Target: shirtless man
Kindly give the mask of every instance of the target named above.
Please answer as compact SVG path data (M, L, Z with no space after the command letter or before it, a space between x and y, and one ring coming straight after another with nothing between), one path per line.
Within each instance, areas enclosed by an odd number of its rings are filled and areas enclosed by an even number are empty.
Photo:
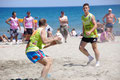
M117 20L114 14L112 14L112 9L110 8L107 10L109 11L108 14L107 14L103 17L103 21L105 25L106 24L106 28L110 28L110 32L112 33L113 25L113 23L114 25ZM105 23L104 19L106 18L106 23ZM115 19L114 21L112 20Z

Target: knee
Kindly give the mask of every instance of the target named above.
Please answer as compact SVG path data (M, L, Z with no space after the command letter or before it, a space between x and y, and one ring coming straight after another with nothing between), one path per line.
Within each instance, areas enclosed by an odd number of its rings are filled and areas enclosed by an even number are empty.
M81 51L85 48L81 46L79 48L80 52Z
M5 34L3 34L3 37L5 37Z
M47 63L48 65L52 65L53 61L53 59L52 58L48 58Z
M97 48L95 45L93 48L92 46L93 50L94 50L98 49Z

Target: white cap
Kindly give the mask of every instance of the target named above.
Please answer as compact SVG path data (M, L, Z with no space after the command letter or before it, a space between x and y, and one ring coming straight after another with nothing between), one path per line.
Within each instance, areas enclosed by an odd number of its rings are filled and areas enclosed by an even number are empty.
M112 9L110 8L107 10L112 11Z

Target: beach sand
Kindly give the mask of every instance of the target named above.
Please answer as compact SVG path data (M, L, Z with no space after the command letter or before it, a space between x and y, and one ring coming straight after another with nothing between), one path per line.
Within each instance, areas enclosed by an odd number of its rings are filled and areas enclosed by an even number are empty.
M120 41L120 37L116 37L116 41L114 42L98 43L98 48L101 55L100 58L100 65L99 67L95 67L95 59L87 67L86 65L88 58L79 51L79 44L81 39L78 37L69 37L67 43L60 44L58 45L52 46L43 50L45 54L46 54L53 58L54 61L53 64L51 72L51 77L52 77L56 78L53 80L120 80ZM40 74L43 67L42 65L38 63L34 64L31 62L29 60L25 54L25 48L26 44L12 45L6 45L2 44L1 46L0 44L0 80L7 80L21 78L21 79L32 78L34 79L40 77ZM88 44L86 47L87 49L94 58L95 58L93 50L92 51L91 44Z

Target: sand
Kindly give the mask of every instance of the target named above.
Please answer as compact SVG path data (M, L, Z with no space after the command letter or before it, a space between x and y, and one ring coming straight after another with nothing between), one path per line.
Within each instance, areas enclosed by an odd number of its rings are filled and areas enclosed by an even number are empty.
M86 66L86 64L88 60L88 58L79 51L79 44L81 39L78 37L69 37L67 43L60 44L58 45L52 46L43 50L45 54L46 54L53 58L54 61L53 64L51 72L51 76L55 78L55 80L120 80L120 41L120 37L116 37L116 41L112 42L100 43L98 43L98 48L101 55L100 58L100 65L99 67L95 67L95 63L96 63L95 59L90 64ZM25 54L25 48L26 44L12 45L8 45L0 44L0 80L7 80L21 78L21 79L32 78L34 79L40 77L41 70L43 67L42 65L38 63L34 64L31 62L29 60ZM94 53L91 47L91 43L86 46L86 48L94 58L95 58Z

